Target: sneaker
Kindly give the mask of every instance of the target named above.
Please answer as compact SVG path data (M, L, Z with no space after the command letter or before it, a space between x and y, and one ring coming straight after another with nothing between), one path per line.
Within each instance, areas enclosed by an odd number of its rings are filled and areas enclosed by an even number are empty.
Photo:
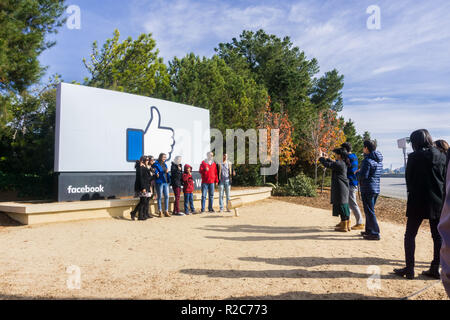
M373 240L377 241L380 240L380 236L378 235L367 234L363 236L363 239L366 240Z
M207 211L210 213L215 213L216 212L213 208L212 210Z
M185 212L184 215L191 215L191 213L187 212Z
M223 213L223 211L225 210L221 209L220 208L219 213Z

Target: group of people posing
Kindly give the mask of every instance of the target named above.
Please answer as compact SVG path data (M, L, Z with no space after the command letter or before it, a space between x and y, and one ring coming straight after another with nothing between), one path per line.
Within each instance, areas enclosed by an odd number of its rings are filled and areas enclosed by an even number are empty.
M423 275L439 279L440 253L442 242L438 227L443 210L446 191L445 183L449 156L449 144L443 140L433 141L431 136L425 128L413 132L409 137L414 152L409 154L405 173L407 192L407 207L406 212L407 220L404 241L406 267L393 270L395 274L413 280L415 263L414 256L416 235L423 220L428 219L430 223L431 233L434 245L433 260L429 269L423 272ZM333 216L340 216L341 222L336 226L335 231L347 232L353 230L363 230L360 235L366 240L380 240L380 230L375 213L375 205L380 192L380 179L383 168L383 156L376 148L376 142L368 140L364 142L364 159L359 169L357 156L351 153L351 145L347 143L342 144L340 148L333 150L336 160L330 160L324 152L319 160L325 167L332 169L331 202L333 206ZM366 220L364 225L360 210L357 203L357 196L358 184L360 185L361 197ZM350 227L350 210L355 214L356 222L355 226Z
M208 152L207 157L201 164L199 170L202 179L201 188L202 195L201 200L201 212L196 212L194 206L194 201L193 192L195 188L192 173L192 167L188 164L182 165L182 160L181 156L176 156L172 162L170 170L167 164L167 154L161 153L156 161L153 156L142 156L138 162L137 160L135 166L136 172L135 191L140 200L136 207L131 213L132 220L136 220L136 213L138 216L138 220L146 220L153 217L149 212L149 206L150 200L156 195L159 217L175 215L181 216L205 212L206 199L208 196L208 212L214 213L213 205L215 185L219 186L219 202L220 212L224 211L223 197L225 192L226 198L226 209L229 213L229 201L232 178L235 174L232 164L228 159L227 154L224 154L221 162L214 162L214 153ZM169 186L172 187L175 198L172 214L169 211ZM184 197L184 211L180 211L180 196L182 190ZM164 209L162 206L162 198L164 198Z

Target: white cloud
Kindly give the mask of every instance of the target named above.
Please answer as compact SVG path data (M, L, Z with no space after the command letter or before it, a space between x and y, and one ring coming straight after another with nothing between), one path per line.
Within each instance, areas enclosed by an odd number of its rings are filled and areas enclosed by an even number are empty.
M384 73L401 69L401 67L399 66L386 66L375 69L372 73L375 74L379 74Z
M393 100L396 98L384 97L376 97L374 98L351 98L347 101L353 103L362 103L360 102L368 103L372 103L388 101Z
M269 29L285 18L282 9L263 5L255 5L242 8L232 6L225 2L218 1L201 3L187 0L179 0L171 2L159 2L155 9L146 10L142 9L144 3L139 3L140 8L136 8L133 13L133 20L141 20L145 32L152 32L162 55L168 60L175 56L182 56L191 51L201 55L212 55L214 47L221 41L230 41L232 36L237 36L243 29ZM206 43L211 46L205 48Z

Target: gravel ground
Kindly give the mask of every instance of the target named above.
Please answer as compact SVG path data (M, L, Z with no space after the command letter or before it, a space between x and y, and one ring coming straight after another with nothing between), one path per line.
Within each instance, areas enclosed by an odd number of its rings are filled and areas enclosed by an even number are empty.
M390 274L393 268L403 265L403 225L381 220L382 240L373 242L361 240L356 231L345 233L334 232L332 228L337 222L329 210L308 207L272 198L245 206L240 211L240 216L212 214L165 218L154 218L144 222L124 219L105 219L33 226L11 226L0 228L0 299L67 298L87 299L96 298L165 299L401 299L433 283L433 281L420 276L414 280L405 280ZM427 268L431 257L432 240L427 229L421 228L417 238L417 273ZM442 285L438 283L414 299L447 299ZM76 265L81 272L81 289L70 289L67 284L71 277L66 268ZM372 273L380 270L380 282Z

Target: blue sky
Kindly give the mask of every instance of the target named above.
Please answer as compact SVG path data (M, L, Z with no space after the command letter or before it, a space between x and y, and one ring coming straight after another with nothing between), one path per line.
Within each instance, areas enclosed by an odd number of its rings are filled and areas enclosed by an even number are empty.
M41 55L41 63L48 66L46 80L51 74L59 73L66 82L74 80L81 82L87 74L82 61L83 57L89 57L92 42L96 40L101 44L112 35L114 28L120 29L122 39L150 31L156 40L161 55L166 63L174 56L182 57L189 52L211 57L218 42L228 42L245 30L256 30L261 28L280 37L289 36L294 44L306 53L308 58L317 58L321 69L320 74L335 68L345 76L345 86L343 90L344 108L342 115L355 121L358 132L369 131L379 144L379 150L385 155L385 167L400 167L403 163L401 150L397 149L396 139L408 136L415 129L428 128L435 139L442 138L450 140L450 0L415 1L411 0L380 1L370 0L250 1L196 1L186 0L164 1L74 0L66 3L79 6L81 13L81 30L64 28L54 37L58 44ZM381 30L369 30L365 24L370 15L365 10L371 5L378 5L381 15Z

